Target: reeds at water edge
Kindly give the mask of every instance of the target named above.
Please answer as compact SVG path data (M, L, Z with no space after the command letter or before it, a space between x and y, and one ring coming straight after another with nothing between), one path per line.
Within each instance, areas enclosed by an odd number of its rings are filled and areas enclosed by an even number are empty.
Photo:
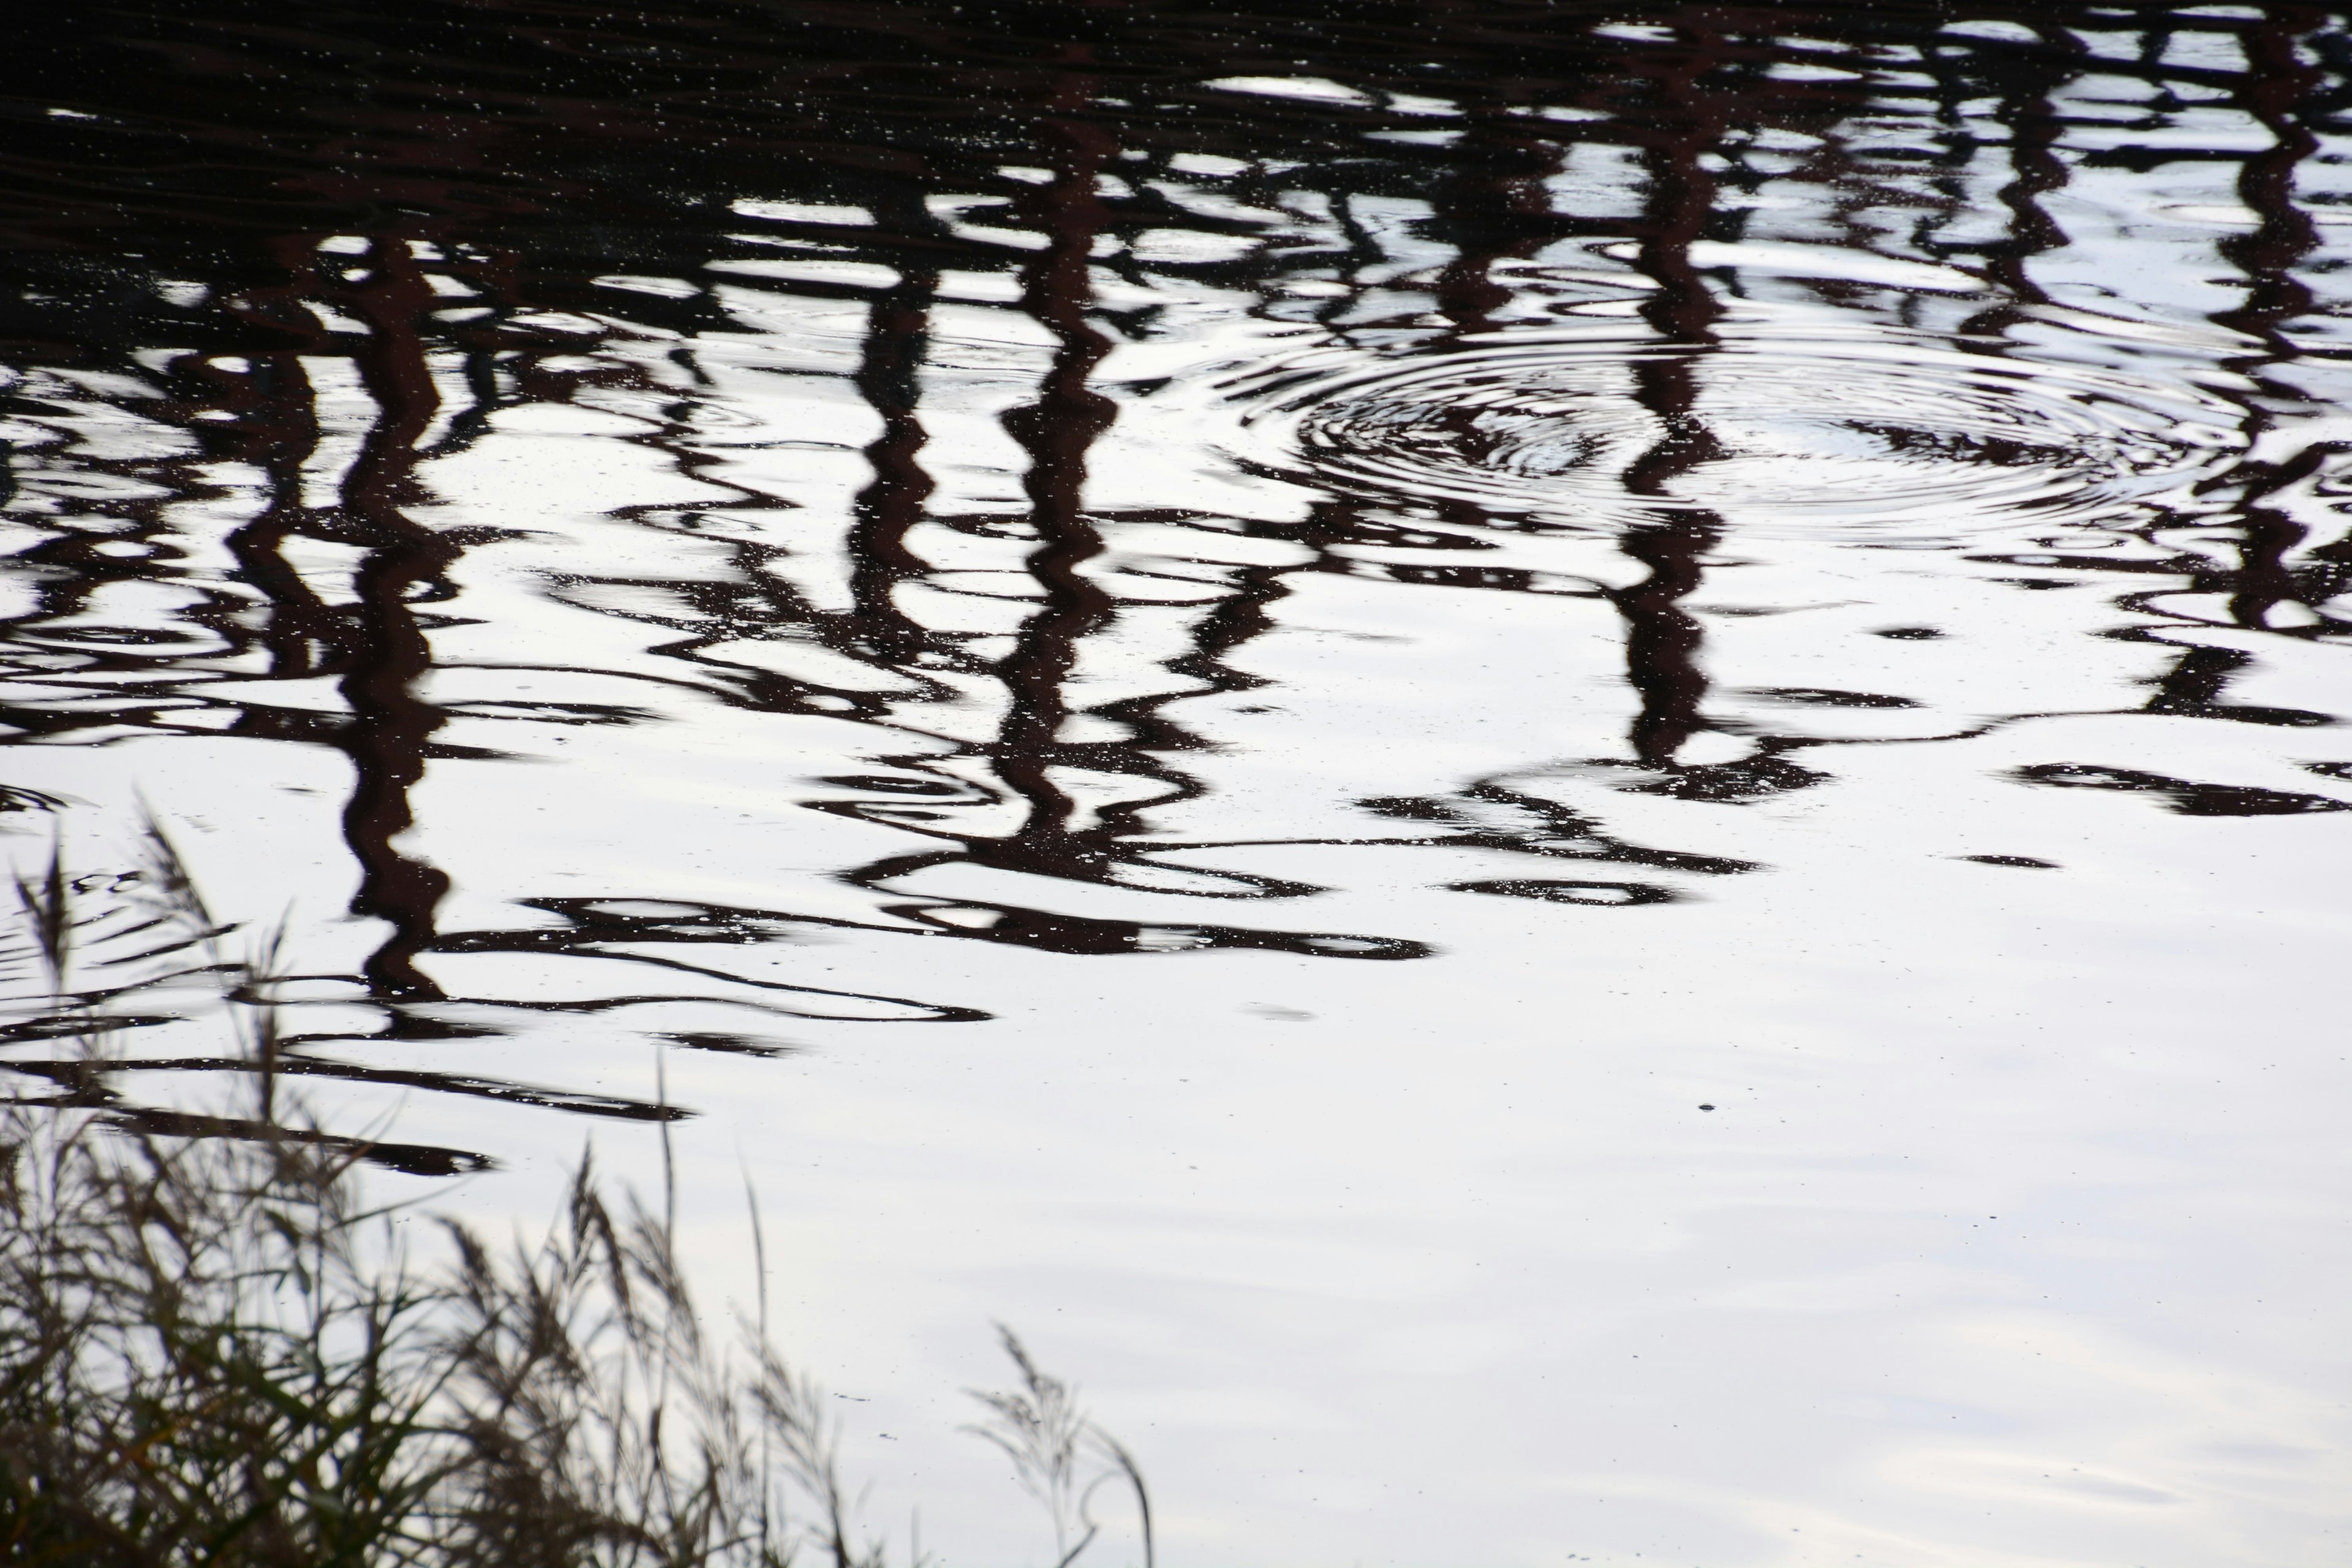
M277 1021L268 1001L277 940L236 961L161 827L149 822L139 890L226 978L255 1090L253 1118L191 1121L236 1136L169 1137L52 1102L0 1102L0 1565L147 1568L215 1563L256 1568L759 1568L785 1564L888 1568L890 1549L857 1527L828 1400L788 1363L758 1321L715 1336L698 1313L668 1215L627 1194L614 1203L584 1158L546 1236L499 1248L459 1220L371 1205L358 1169L370 1145L309 1124L278 1090ZM1004 1330L1021 1388L982 1395L988 1436L1054 1517L1055 1568L1068 1568L1098 1540L1094 1497L1114 1483L1137 1503L1144 1563L1152 1559L1149 1499L1139 1466ZM53 850L46 877L16 879L19 900L62 1021L100 1070L110 1030L102 1005L73 994L73 883Z

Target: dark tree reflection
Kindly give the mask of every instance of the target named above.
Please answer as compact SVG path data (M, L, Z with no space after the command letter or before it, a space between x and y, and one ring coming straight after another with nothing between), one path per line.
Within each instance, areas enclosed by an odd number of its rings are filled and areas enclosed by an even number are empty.
M2159 333L2083 268L2085 189L2172 214L2168 182L2219 168L2236 200L2183 277L2220 257L2237 293L2162 372L2231 405L2199 494L2118 505L2100 527L1967 556L1991 592L2113 588L2114 637L2149 656L2145 715L2318 731L2336 716L2246 695L2254 637L2321 643L2342 632L2344 442L2304 431L2344 350L2326 212L2352 51L2337 8L1979 5L1271 5L1240 15L1085 5L860 6L702 0L655 13L527 3L282 8L239 3L21 11L0 22L11 132L0 153L10 587L0 626L0 738L19 759L0 817L39 823L97 805L42 782L55 749L203 744L343 758L342 883L371 948L340 984L373 1022L293 1034L283 1070L643 1121L683 1113L664 1104L414 1066L428 1046L716 998L761 1017L956 1024L986 1016L968 999L726 962L802 941L992 943L1087 962L1214 949L1401 961L1434 951L1412 918L1320 919L1288 852L1384 846L1427 858L1430 886L1550 902L1661 906L1753 862L1612 825L1608 805L1731 810L1834 778L1838 745L1937 743L2041 711L1891 727L1924 705L1843 677L1745 689L1720 670L1705 605L1748 564L1738 507L1696 500L1750 452L1725 407L1772 311L1891 333L2025 379L2071 331L2129 370ZM1336 590L1613 614L1622 748L1419 791L1368 777L1280 826L1227 829L1218 770L1239 721L1283 710L1272 660L1320 593ZM677 724L688 701L743 721L857 726L855 764L767 781L758 823L840 829L841 857L754 908L647 887L507 889L509 922L453 921L453 892L501 868L434 863L429 788L523 762L484 736ZM1121 353L1228 330L1268 367L1232 372L1236 423L1327 375L1453 363L1465 379L1433 407L1381 413L1395 464L1507 479L1491 494L1238 455L1231 466L1298 500L1237 516L1186 475L1139 506L1119 466L1160 442L1175 473L1210 447L1181 375L1118 376ZM510 570L494 551L546 532L445 518L436 464L499 449L508 416L563 410L610 418L692 499L583 500L633 546ZM161 1044L100 1073L54 1047L71 998L38 995L23 969L5 1061L61 1100L192 1132L252 1130L131 1099L129 1084L250 1068L180 1044L170 1008L137 1017ZM1514 343L1610 342L1641 432L1593 518L1520 504L1530 485L1578 479L1577 421L1603 394L1565 382L1536 415L1493 401ZM1823 453L2034 473L2096 442L1920 428L1865 408L1836 423ZM2018 775L2039 784L2155 791L2194 815L2301 813L2319 801L2072 761ZM468 994L458 960L588 961L635 977L577 1002ZM438 677L596 676L604 698L436 700ZM497 641L519 596L593 620L602 654ZM1442 854L1635 866L1654 883L1441 871ZM840 430L761 426L781 374L824 383ZM79 1000L141 997L196 973L148 952ZM1510 551L1599 535L1614 552L1554 570ZM719 1029L642 1029L709 1049L782 1050ZM1879 716L1884 730L1808 727L1827 708ZM468 1157L416 1145L410 1169L457 1169ZM1568 749L1575 714L1547 710L1537 730ZM1771 269L1792 248L1843 261Z

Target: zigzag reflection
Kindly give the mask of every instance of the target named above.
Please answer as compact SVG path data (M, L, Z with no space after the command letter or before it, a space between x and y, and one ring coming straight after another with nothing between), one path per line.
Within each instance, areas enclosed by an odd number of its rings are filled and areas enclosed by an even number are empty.
M429 1047L588 1018L683 1048L782 1055L764 1020L966 1024L990 1016L967 1001L819 983L797 945L822 935L899 955L941 941L1083 958L1229 951L1387 962L1436 952L1428 929L1308 930L1286 903L1327 891L1292 851L1373 847L1506 858L1514 873L1428 881L1463 893L1580 905L1664 905L1759 863L1611 824L1615 805L1748 805L1830 784L1836 746L1936 744L2047 713L1953 716L1848 678L1738 689L1715 667L1706 599L1741 547L1739 507L1689 499L1749 453L1724 412L1741 323L1768 306L1945 345L2018 381L2155 330L2088 313L2048 275L2077 245L2053 211L2084 169L2126 183L2159 167L2084 110L2084 93L2133 90L2137 133L2173 159L2232 162L2248 225L2212 246L2243 280L2176 378L2239 416L2196 492L2105 509L2106 551L2032 488L2074 447L1832 410L1859 460L2015 478L2061 542L1964 557L2032 590L2127 582L2109 637L2164 653L2140 714L2316 730L2337 716L2231 694L2256 657L2214 631L2315 642L2338 635L2352 551L2326 526L2348 447L2298 429L2318 399L2293 373L2344 351L2310 341L2325 237L2297 191L2345 104L2346 36L2333 12L2278 5L2256 19L2143 9L2130 55L2109 48L2124 21L2026 7L1998 27L1952 31L1933 6L1669 7L1635 29L1598 15L1374 20L1283 66L1322 96L1234 89L1239 68L1148 13L1059 16L1020 64L948 7L835 12L803 37L686 68L657 109L617 46L542 95L572 129L553 141L523 108L381 110L415 144L372 163L337 133L257 152L223 132L204 149L251 185L146 195L135 242L110 205L130 163L203 132L142 130L131 153L50 139L0 161L21 185L86 165L91 192L63 216L17 207L9 335L16 601L2 618L0 721L17 756L152 740L332 751L350 770L335 827L373 950L332 983L336 1022L288 1030L277 1072L628 1120L674 1120L688 1107L413 1065ZM1304 600L1341 582L1361 590L1604 610L1633 708L1608 755L1535 755L1435 791L1360 783L1276 830L1217 832L1225 717L1285 693L1264 662ZM651 731L689 704L856 728L855 765L767 782L762 827L819 818L858 830L769 908L680 897L668 886L502 889L506 923L462 925L446 912L467 873L421 848L436 768L519 765L554 731ZM1262 409L1311 384L1314 353L1370 365L1467 364L1517 332L1617 328L1630 458L1611 472L1610 551L1538 564L1523 548L1579 531L1477 491L1528 450L1570 476L1601 449L1569 387L1535 415L1454 399L1385 427L1394 483L1244 451L1235 469L1301 498L1288 512L1216 503L1098 504L1108 470L1162 417L1179 471L1214 443L1167 414L1189 389L1169 374L1115 379L1118 355L1236 323L1261 335L1229 403ZM50 997L16 974L5 1064L67 1105L175 1132L244 1135L252 1123L134 1100L134 1086L256 1069L189 1043L206 971L142 952L119 980ZM524 416L558 410L623 421L596 437L678 482L658 500L618 493L572 522L627 536L512 569L496 552L550 531L440 520L436 465L497 450ZM2207 816L2332 811L2334 799L2070 760L2013 773L2043 785L2142 791ZM2231 104L2262 147L2179 145L2185 95ZM570 966L578 994L530 995L480 979L502 961ZM54 1050L98 1008L136 1051L98 1065ZM784 428L751 375L799 376L825 428ZM1836 259L1759 287L1768 227ZM0 804L20 819L69 816L68 790L21 785ZM481 1156L420 1144L373 1152L415 1171L457 1171ZM631 1019L716 997L741 1027ZM522 630L525 597L578 638L551 648ZM525 677L593 674L601 695L538 693ZM912 18L928 30L919 59L872 54ZM2184 37L2239 49L2242 69L2171 47ZM794 91L742 99L747 61ZM365 30L345 16L316 39L332 56ZM1890 727L1822 734L1825 709ZM1443 462L1467 488L1410 485ZM970 101L972 62L1002 89Z

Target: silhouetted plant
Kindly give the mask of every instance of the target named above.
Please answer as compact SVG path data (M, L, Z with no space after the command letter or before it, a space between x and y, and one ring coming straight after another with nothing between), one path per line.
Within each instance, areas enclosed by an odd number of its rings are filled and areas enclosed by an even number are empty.
M0 1107L0 1563L154 1568L205 1563L265 1568L778 1568L794 1563L885 1568L884 1546L856 1538L828 1404L767 1339L763 1320L716 1339L698 1314L668 1216L630 1197L615 1209L583 1159L555 1224L542 1239L494 1249L461 1221L441 1219L428 1261L413 1255L403 1211L369 1206L355 1167L368 1147L282 1115L268 990L277 940L241 963L221 960L217 923L160 827L150 822L142 884L156 915L212 947L251 1054L258 1112L242 1135L169 1140L24 1100ZM1006 1332L1024 1388L988 1399L1020 1475L1054 1511L1060 1568L1097 1538L1078 1468L1108 1456L1144 1500L1137 1468ZM91 1051L108 1025L97 1007L68 999L73 888L54 852L47 878L17 886L49 971L58 1017L76 1017Z
M13 878L19 902L44 963L53 994L63 995L71 946L69 892L63 867L62 837L53 839L47 875L36 881L18 872Z
M1102 1486L1118 1479L1127 1482L1137 1503L1146 1568L1151 1568L1155 1555L1149 1494L1139 1467L1126 1448L1083 1413L1074 1387L1041 1371L1013 1331L999 1323L1000 1341L1020 1373L1023 1387L1013 1392L968 1391L990 1411L990 1420L966 1429L995 1445L1012 1459L1017 1479L1048 1510L1055 1532L1056 1568L1066 1568L1095 1542L1102 1527L1091 1517L1091 1500Z
M757 1339L732 1356L705 1335L665 1223L634 1203L616 1215L583 1163L551 1236L500 1256L458 1222L444 1221L455 1262L420 1269L389 1214L362 1203L350 1152L299 1141L126 1138L11 1109L0 1131L0 1561L110 1564L446 1564L455 1568L785 1563L813 1551L837 1568L877 1568L882 1551L853 1542L831 1428L815 1392Z

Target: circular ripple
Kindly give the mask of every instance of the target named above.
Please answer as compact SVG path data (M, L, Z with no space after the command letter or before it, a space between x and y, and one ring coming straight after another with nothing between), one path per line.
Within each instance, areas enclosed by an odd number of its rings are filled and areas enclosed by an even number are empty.
M2211 392L2107 367L2034 362L1963 352L1936 338L1888 330L1823 331L1817 322L1743 321L1717 345L1682 348L1621 333L1497 334L1368 364L1362 355L1325 351L1221 384L1221 395L1244 407L1240 458L1316 482L1395 500L1441 498L1549 524L1616 530L1659 521L1661 513L1712 512L1743 531L1909 542L2011 526L2126 518L2157 502L2199 509L2188 489L2237 456L2239 410Z

